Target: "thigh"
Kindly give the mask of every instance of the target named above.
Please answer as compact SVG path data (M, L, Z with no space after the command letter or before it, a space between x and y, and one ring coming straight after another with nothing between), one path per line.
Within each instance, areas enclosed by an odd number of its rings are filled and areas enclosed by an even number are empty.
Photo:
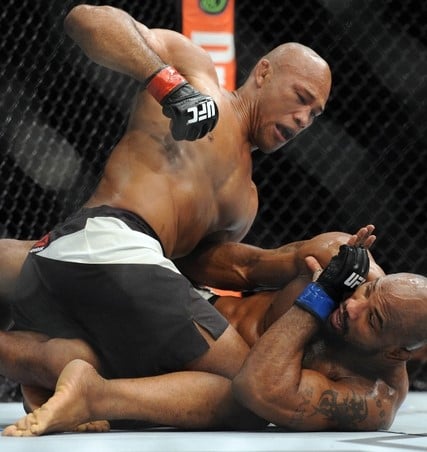
M44 351L43 358L45 362L48 362L53 372L58 376L69 362L76 359L81 359L91 364L95 369L99 371L102 369L98 358L91 346L85 340L77 339L51 338L44 343Z
M0 239L0 330L6 330L11 326L12 322L11 306L10 305L17 280L23 264L29 250L34 242L32 241L27 241L11 239Z
M29 251L34 243L34 241L28 241L12 239L0 239L0 297L10 297L14 290L20 271Z
M209 349L199 357L189 363L186 367L187 370L199 371L203 371L220 375L232 379L238 372L249 352L249 347L246 343L233 327L229 325L221 336L216 340L203 328L196 324L199 331L209 345Z
M25 385L53 390L56 384L59 375L67 364L72 360L79 358L84 360L99 368L97 357L85 341L64 339L51 339L45 335L28 331L9 331L0 333L0 373L13 380Z

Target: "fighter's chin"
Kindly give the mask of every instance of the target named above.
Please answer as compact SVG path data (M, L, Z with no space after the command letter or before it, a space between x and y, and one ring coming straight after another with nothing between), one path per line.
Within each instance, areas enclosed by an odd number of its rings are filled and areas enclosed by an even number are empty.
M346 347L348 346L346 338L344 334L338 330L332 325L330 321L330 317L322 324L322 335L326 342L334 344L334 347L338 345L342 347Z
M270 145L259 146L258 148L261 152L265 154L269 154L273 153L277 151L283 147L288 143L288 140L285 140L287 141L277 143Z

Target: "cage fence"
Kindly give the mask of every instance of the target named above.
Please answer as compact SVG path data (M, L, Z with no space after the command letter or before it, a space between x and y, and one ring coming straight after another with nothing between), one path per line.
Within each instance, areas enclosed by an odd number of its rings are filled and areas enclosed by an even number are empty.
M333 89L325 113L313 126L284 148L269 156L254 151L254 179L259 188L260 208L256 221L244 241L268 248L331 230L354 231L366 223L376 224L378 239L373 251L378 261L387 272L407 271L426 274L427 178L427 8L426 2L387 0L293 0L256 2L237 0L235 15L237 83L242 83L258 58L283 41L297 41L310 46L329 62L333 73ZM129 78L100 67L89 61L63 32L63 19L72 6L84 2L67 0L4 0L0 21L3 37L0 43L0 185L0 237L38 238L84 203L99 179L105 161L124 129L135 84ZM101 2L122 8L149 26L180 30L176 1L117 0Z

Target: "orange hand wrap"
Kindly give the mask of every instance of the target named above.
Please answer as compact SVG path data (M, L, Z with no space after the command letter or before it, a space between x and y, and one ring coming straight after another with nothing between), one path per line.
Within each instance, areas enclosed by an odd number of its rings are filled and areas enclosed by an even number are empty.
M164 97L168 95L171 91L180 86L188 82L175 68L170 66L166 66L155 74L153 78L148 83L146 88L149 93L160 103Z

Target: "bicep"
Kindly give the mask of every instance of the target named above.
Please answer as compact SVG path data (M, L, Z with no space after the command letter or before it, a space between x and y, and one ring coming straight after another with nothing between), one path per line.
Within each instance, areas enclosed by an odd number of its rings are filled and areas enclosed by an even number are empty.
M195 283L223 289L238 290L243 290L252 288L247 279L248 268L250 268L253 259L257 257L262 250L253 246L230 241L224 242L219 239L218 243L205 241L199 244L197 248L190 254L174 261L182 273Z
M281 394L280 398L268 408L270 412L269 421L277 425L294 430L318 431L327 430L344 430L367 431L388 428L394 417L397 394L387 385L381 381L372 384L355 377L349 377L334 381L315 371L304 369L301 373L300 383L295 395Z

